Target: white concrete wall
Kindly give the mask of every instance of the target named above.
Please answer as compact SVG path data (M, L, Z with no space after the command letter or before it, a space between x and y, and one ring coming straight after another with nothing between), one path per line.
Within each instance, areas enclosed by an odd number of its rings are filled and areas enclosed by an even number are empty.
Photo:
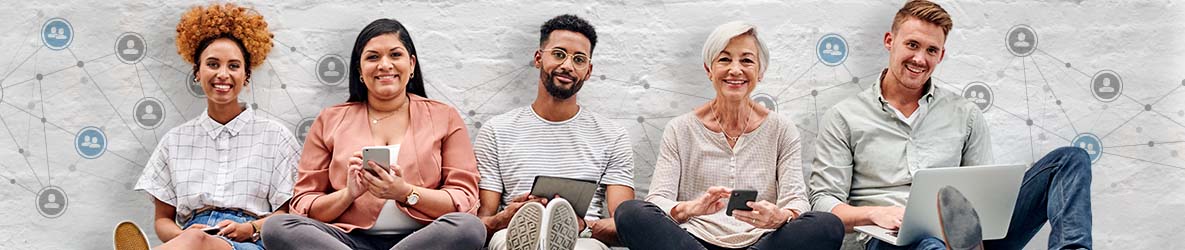
M737 19L755 23L771 49L771 67L755 92L771 95L779 102L778 113L792 117L809 138L817 131L816 117L833 104L871 85L888 58L880 42L900 1L548 1L252 1L270 23L276 42L267 64L255 71L252 91L243 99L292 127L322 108L345 100L346 84L324 85L316 77L316 60L329 53L347 57L358 30L374 18L387 17L403 20L417 42L430 96L458 107L474 132L474 125L494 115L532 102L538 74L529 64L542 22L561 13L575 13L592 21L601 37L594 56L595 74L578 97L587 108L614 118L630 131L636 155L636 178L642 195L649 181L662 127L671 117L685 113L714 95L700 65L700 48L708 32L718 24ZM956 21L947 41L947 57L934 74L940 87L960 91L971 82L985 82L998 97L988 112L997 162L1031 162L1055 147L1069 145L1078 133L1092 133L1102 138L1103 154L1093 167L1094 244L1101 249L1185 248L1178 238L1185 229L1185 184L1185 46L1185 6L1179 1L1008 1L941 1ZM166 130L200 114L205 101L189 93L185 86L189 66L175 54L175 24L186 7L204 2L165 0L143 1L5 1L0 12L0 121L0 249L109 249L111 230L117 221L134 220L151 231L152 207L146 195L130 190L158 139ZM829 32L841 35L850 46L850 57L840 66L824 66L815 56L816 42ZM73 147L76 133L87 126L99 127L110 140L106 152L95 159L84 159ZM1106 69L1122 75L1122 96L1109 104L1095 99L1089 89L1092 75ZM73 26L72 42L64 51L47 49L40 38L42 25L55 16L66 20ZM1023 24L1037 32L1037 52L1027 57L1013 56L1003 44L1010 27ZM122 63L113 49L118 35L135 31L147 41L147 58L132 64ZM164 102L164 123L153 130L137 126L132 107L145 96ZM41 214L37 193L54 186L66 193L65 209L54 217ZM1029 247L1043 249L1044 232Z

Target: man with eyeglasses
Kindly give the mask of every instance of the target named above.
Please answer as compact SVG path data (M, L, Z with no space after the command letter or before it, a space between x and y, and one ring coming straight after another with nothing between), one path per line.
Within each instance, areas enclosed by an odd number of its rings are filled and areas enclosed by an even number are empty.
M539 49L535 52L534 65L540 73L536 100L529 106L521 107L491 118L480 129L475 142L475 151L481 176L479 213L490 235L489 249L608 249L606 245L616 242L616 229L612 216L616 207L623 201L634 199L632 151L627 131L607 118L581 107L575 97L592 72L592 54L597 38L594 28L584 20L572 15L560 15L542 24ZM576 215L570 202L561 198L528 196L536 176L562 177L600 183L585 215Z

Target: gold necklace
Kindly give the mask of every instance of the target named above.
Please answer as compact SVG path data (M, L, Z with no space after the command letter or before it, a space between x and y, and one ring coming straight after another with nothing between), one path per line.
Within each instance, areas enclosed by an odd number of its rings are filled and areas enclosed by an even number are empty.
M376 124L380 121L392 117L399 112L395 111L388 115L381 117L375 118L371 118L371 122L372 124ZM371 108L368 106L367 110L370 116L372 117L374 116L372 110L371 112Z

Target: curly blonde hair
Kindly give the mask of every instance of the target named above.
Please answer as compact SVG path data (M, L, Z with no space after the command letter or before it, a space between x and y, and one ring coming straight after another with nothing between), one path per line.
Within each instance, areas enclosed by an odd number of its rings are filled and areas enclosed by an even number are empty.
M183 14L177 26L177 35L176 44L179 56L196 67L200 53L199 49L204 49L213 39L226 37L237 41L244 51L249 70L255 68L263 63L272 47L272 35L269 31L267 21L255 10L230 3L224 4L212 4L208 7L196 6Z

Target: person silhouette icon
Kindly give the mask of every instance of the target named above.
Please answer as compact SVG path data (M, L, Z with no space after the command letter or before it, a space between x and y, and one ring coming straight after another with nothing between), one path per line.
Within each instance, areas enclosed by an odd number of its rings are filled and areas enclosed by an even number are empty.
M57 27L50 27L49 33L45 35L49 39L58 39L57 36Z
M87 146L87 147L95 149L101 148L103 146L99 143L99 139L96 135L95 137L90 137L91 142Z
M1094 145L1095 144L1084 142L1079 142L1079 147L1084 149L1085 150L1086 150L1089 155L1094 155L1098 154L1097 150L1095 150Z
M47 202L41 206L45 209L59 209L63 206L61 204L57 202L57 194L51 192L47 194Z
M331 60L327 62L325 73L323 71L323 75L327 77L336 77L341 75L341 73L336 69L337 65L336 61Z
M1098 90L1099 93L1111 93L1115 92L1115 88L1110 85L1112 85L1112 81L1110 77L1104 77L1102 80L1102 87L1099 87Z
M137 55L141 54L139 49L135 47L136 43L134 39L128 39L125 43L125 49L122 50L122 54L129 55Z
M829 54L833 56L840 56L844 54L840 51L841 47L839 44L835 44L830 50L830 52ZM828 44L831 45L833 44Z
M978 104L984 104L988 103L988 101L985 97L985 93L983 92L975 91L975 95L974 102Z
M150 121L154 121L154 120L158 119L159 116L155 114L155 110L154 105L150 104L146 104L144 108L144 114L141 115L141 120Z
M1016 36L1016 40L1018 40L1013 43L1013 46L1023 48L1030 47L1031 45L1027 40L1027 35L1026 33L1022 31L1018 31Z
M91 137L88 135L84 135L83 140L80 144L81 147L88 147L88 149L91 145Z

